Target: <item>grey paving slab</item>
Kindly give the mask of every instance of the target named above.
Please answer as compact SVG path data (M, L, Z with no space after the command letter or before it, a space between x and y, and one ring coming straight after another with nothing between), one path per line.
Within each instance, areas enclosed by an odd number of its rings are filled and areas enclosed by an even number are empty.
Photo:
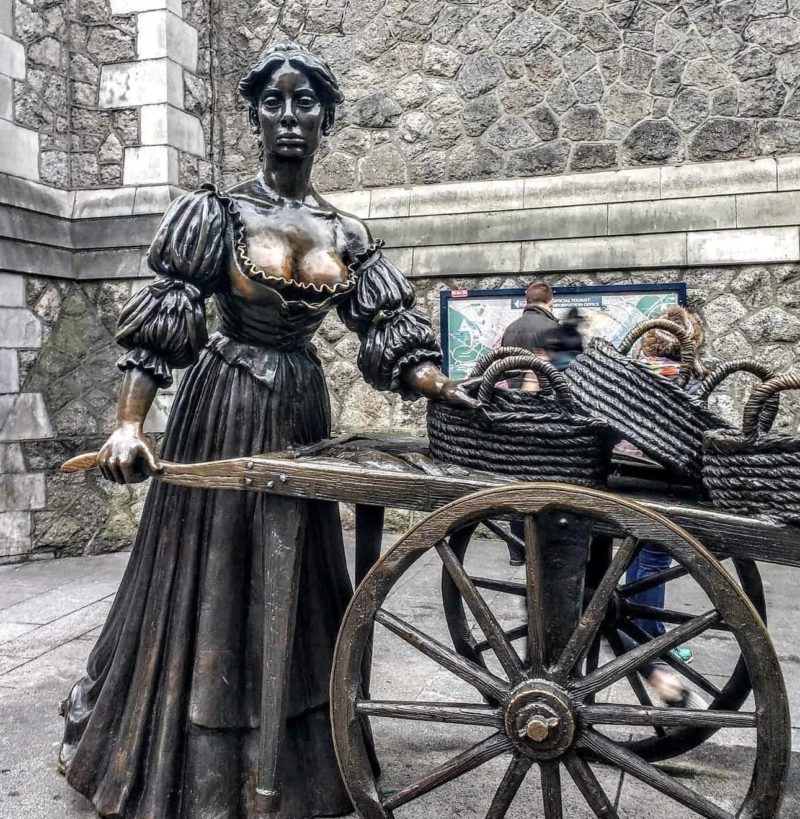
M93 816L90 806L68 788L54 770L61 728L56 706L83 669L127 560L126 554L0 567L0 819L86 819ZM373 727L386 774L381 786L388 791L404 786L485 736L487 729L382 720ZM421 655L410 646L378 626L374 654L373 696L426 701L480 701L473 689ZM662 764L664 771L724 804L746 785L753 758L752 732L730 731L717 733L713 741L679 760ZM794 740L800 743L800 648L795 630L799 605L795 592L800 571L765 565L762 569L769 599L770 629L783 664L793 714ZM463 778L396 812L397 819L483 818L508 762L507 756L492 761ZM441 560L433 551L423 556L400 580L387 601L387 607L441 641L449 642L440 599ZM627 776L602 765L592 766L609 798L618 801L619 815L633 819L687 817L690 813ZM508 566L505 547L487 539L469 550L466 562L471 573L523 582L525 572ZM727 634L692 640L696 666L720 684L725 679L719 672L735 661L736 650ZM528 819L542 814L537 771L528 774L508 819ZM495 592L486 597L504 627L524 621L523 599ZM667 604L688 611L702 611L709 605L689 582L669 584ZM562 769L565 817L587 819L593 815ZM800 816L800 774L795 759L784 817ZM629 683L622 681L599 693L599 701L635 702ZM628 737L627 729L605 729L614 738ZM396 542L396 535L384 539L384 550ZM20 619L22 613L39 619L31 624ZM601 662L612 656L604 646ZM352 544L348 544L348 557L352 569Z

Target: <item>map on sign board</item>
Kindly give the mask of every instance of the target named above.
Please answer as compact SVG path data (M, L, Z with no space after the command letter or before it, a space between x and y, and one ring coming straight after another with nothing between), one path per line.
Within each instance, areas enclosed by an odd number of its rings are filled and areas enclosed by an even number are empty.
M525 289L508 289L484 290L445 290L440 293L441 336L444 355L444 366L450 378L466 378L481 355L498 345L507 326L522 314L525 303ZM671 305L686 303L686 283L671 284L588 286L554 288L556 317L562 318L571 307L578 307L583 317L582 333L585 340L597 335L617 344L635 324L658 315Z

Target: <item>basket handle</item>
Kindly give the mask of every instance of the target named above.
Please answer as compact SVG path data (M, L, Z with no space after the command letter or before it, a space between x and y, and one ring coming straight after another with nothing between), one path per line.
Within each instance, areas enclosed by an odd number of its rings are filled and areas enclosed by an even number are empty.
M574 402L567 382L563 375L551 364L538 356L526 352L525 355L518 355L508 356L492 363L487 369L483 376L478 393L478 400L484 403L489 403L494 386L503 374L510 370L531 370L539 377L543 378L555 392L557 400L570 409L574 411Z
M483 376L490 365L498 360L504 359L510 356L530 356L534 354L522 347L505 346L500 347L489 351L479 358L472 370L469 377L474 378Z
M747 437L755 436L758 432L765 433L769 429L764 429L761 418L768 400L773 396L782 391L800 389L800 370L796 369L785 372L766 381L754 389L744 408L742 430L743 434Z
M750 359L738 359L721 363L710 372L702 381L693 397L705 404L716 387L731 375L738 372L749 372L765 382L774 377L775 373L771 368L757 361ZM759 430L766 434L771 428L780 409L779 397L776 393L766 401L758 422Z
M677 339L680 345L681 357L677 382L680 387L685 387L693 373L695 368L696 350L694 343L686 330L676 323L667 319L657 318L639 323L627 334L618 347L620 354L627 355L635 343L647 332L658 329L667 331Z

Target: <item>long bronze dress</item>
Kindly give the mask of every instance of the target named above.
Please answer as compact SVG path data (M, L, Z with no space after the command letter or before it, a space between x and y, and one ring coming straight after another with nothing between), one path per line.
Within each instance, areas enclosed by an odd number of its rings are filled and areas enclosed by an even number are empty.
M242 492L192 489L155 482L150 486L136 542L108 620L88 662L87 672L62 705L67 722L60 762L70 785L88 797L101 815L129 819L235 819L254 815L250 801L255 776L260 708L263 601L262 558L269 547L270 495ZM287 203L272 200L258 177L222 196L210 185L172 202L148 254L157 279L130 300L121 313L118 339L129 351L118 364L150 371L162 386L170 384L170 368L193 364L180 384L164 437L162 456L172 461L193 462L240 457L315 442L330 434L330 405L321 365L311 340L327 312L334 308L361 340L358 364L366 380L377 389L409 392L400 379L404 366L441 357L429 322L415 311L412 288L376 246L360 247L345 235L344 218L330 210L300 205L329 235L348 271L344 281L329 285L305 284L268 275L249 259L245 216L265 216ZM334 757L328 714L328 685L336 634L351 592L336 504L309 501L291 670L288 723L280 767L282 791L281 816L289 819L341 815L351 809ZM204 299L214 296L221 331L206 339Z

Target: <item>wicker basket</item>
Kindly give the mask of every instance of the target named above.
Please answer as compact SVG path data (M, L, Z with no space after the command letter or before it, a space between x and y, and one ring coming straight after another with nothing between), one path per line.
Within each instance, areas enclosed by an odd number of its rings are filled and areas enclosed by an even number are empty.
M699 487L701 480L702 437L705 431L723 426L725 422L713 413L701 402L691 398L685 387L695 368L696 351L692 340L682 327L665 319L652 319L639 324L626 336L618 349L603 339L595 338L565 372L575 398L586 410L608 422L616 432L620 440L627 440L671 473ZM662 329L674 335L680 343L681 355L678 380L673 381L655 372L645 362L628 356L636 340L652 329Z
M764 423L772 411L768 403L782 391L800 389L800 370L793 370L774 377L754 390L744 409L742 430L717 430L708 432L704 437L703 483L714 505L729 512L745 515L761 515L784 523L800 524L800 436L771 434Z
M438 460L476 469L508 475L521 480L565 482L585 486L603 486L609 467L611 430L604 422L579 412L572 399L566 380L552 365L528 352L503 356L508 350L497 350L490 361L481 361L474 372L484 370L477 395L484 405L478 410L468 410L435 401L428 404L428 430L431 456ZM548 391L495 390L496 383L508 373L520 370L531 370L550 385Z

